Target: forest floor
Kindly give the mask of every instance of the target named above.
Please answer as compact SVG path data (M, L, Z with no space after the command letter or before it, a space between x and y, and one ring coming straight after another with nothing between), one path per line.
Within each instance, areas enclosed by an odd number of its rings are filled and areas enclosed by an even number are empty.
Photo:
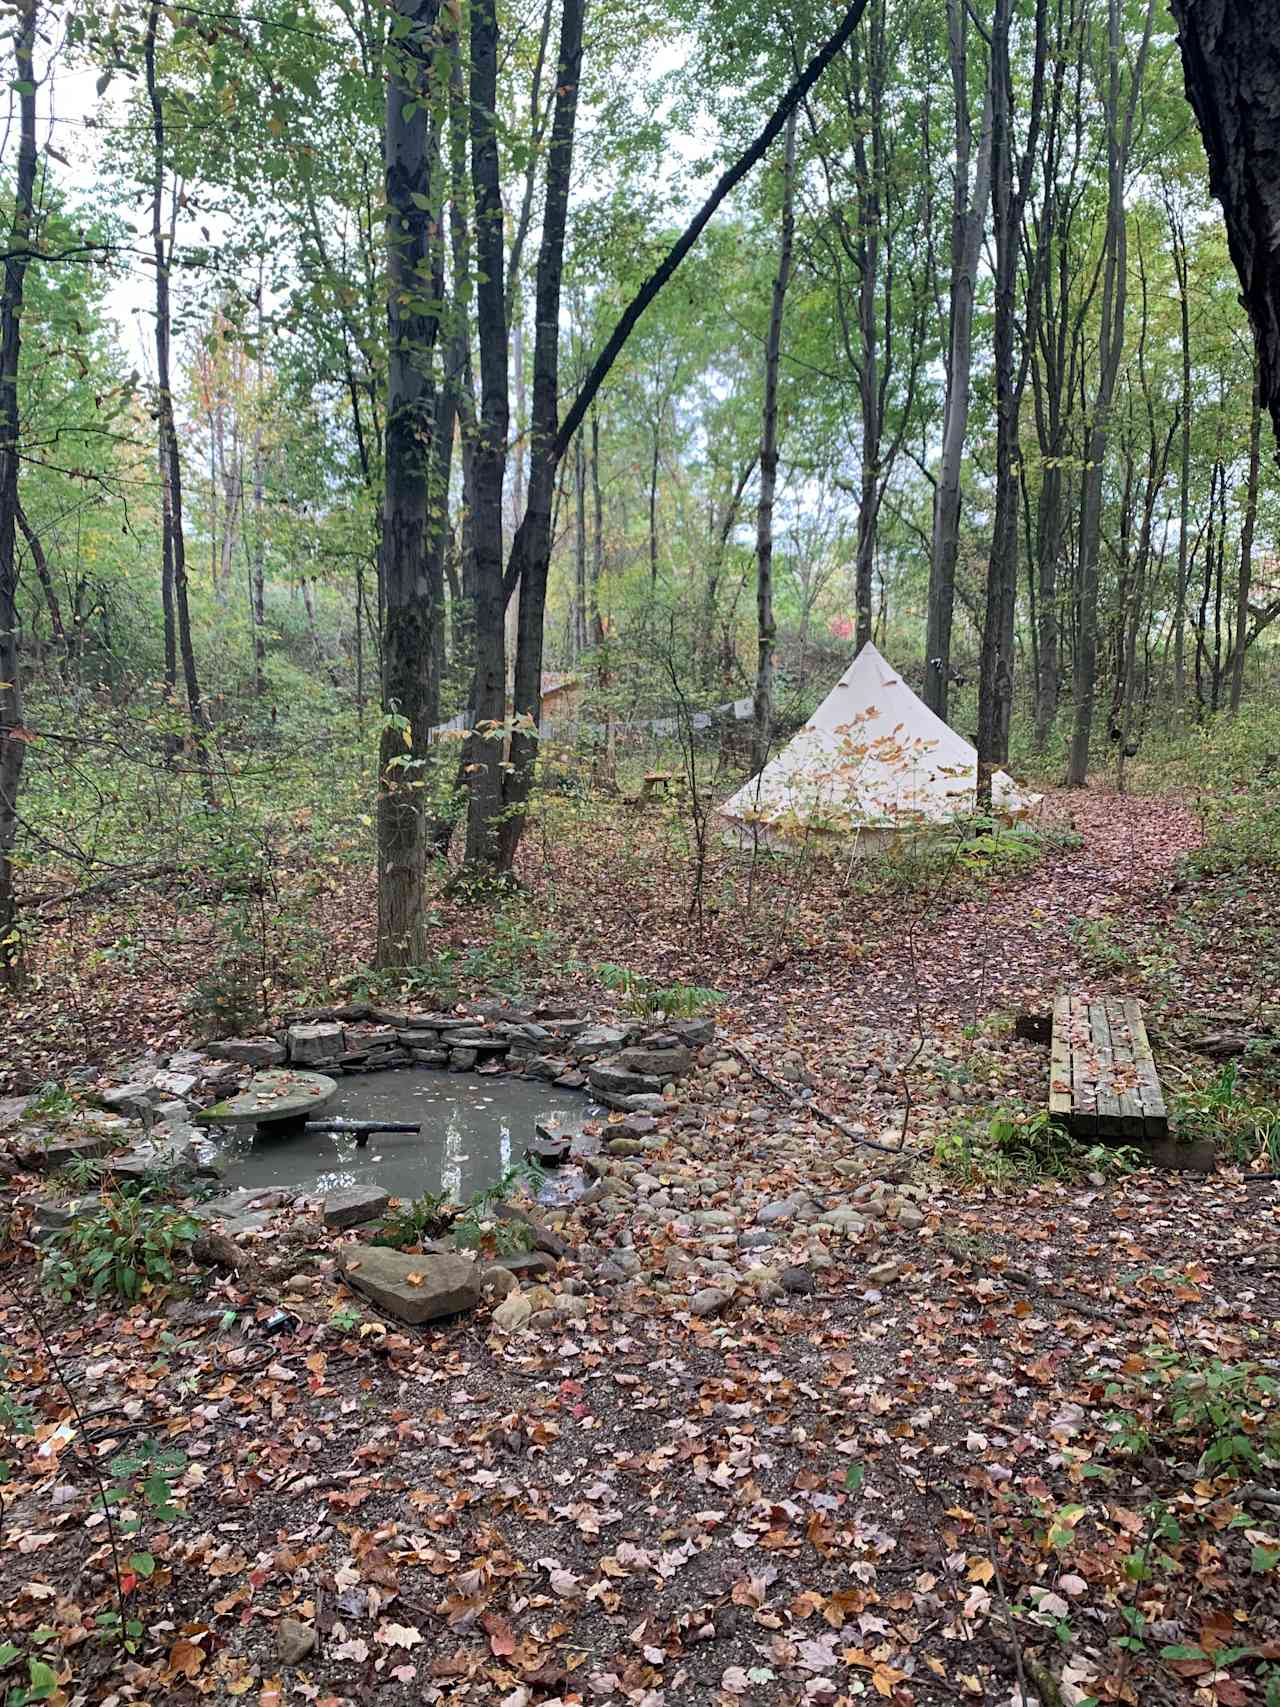
M1016 871L983 859L906 884L821 862L758 869L712 846L697 898L679 823L568 803L552 806L525 845L525 901L503 921L439 903L440 974L600 997L600 965L723 992L716 1023L740 1051L740 1071L702 1071L680 1088L685 1116L642 1167L681 1192L688 1225L633 1219L624 1197L569 1211L561 1277L585 1303L556 1331L503 1336L486 1306L455 1323L404 1331L353 1313L342 1290L273 1337L275 1300L233 1275L153 1307L50 1306L33 1291L29 1245L0 1250L14 1391L37 1411L39 1432L0 1488L0 1646L52 1660L59 1700L417 1703L674 1707L1065 1702L1273 1704L1280 1687L1280 1494L1263 1464L1280 1334L1280 1188L1233 1170L1211 1176L1068 1169L989 1166L992 1116L1031 1126L1047 1092L1047 1052L1010 1034L1014 1010L1046 1011L1058 989L1131 990L1147 1003L1168 1090L1201 1085L1192 1038L1271 999L1280 894L1273 875L1182 876L1198 820L1178 803L1097 793L1050 798L1044 856ZM37 997L9 1012L6 1042L28 1085L63 1075L109 1035L113 1060L191 1040L182 1005L201 954L183 945L173 896L173 952L127 990L80 986L64 1005L54 955ZM181 1449L174 1516L140 1511L146 1553L115 1582L104 1519L90 1516L97 1475L137 1439ZM800 1274L795 1292L745 1287L713 1316L650 1284L709 1240L769 1225L768 1265ZM338 989L369 952L369 898L338 868L310 901ZM857 1238L827 1240L770 1207L786 1199L862 1207L869 1221ZM107 1629L121 1587L138 1652L123 1661ZM814 1103L891 1149L871 1150L811 1110ZM598 1262L622 1250L629 1262L606 1284Z

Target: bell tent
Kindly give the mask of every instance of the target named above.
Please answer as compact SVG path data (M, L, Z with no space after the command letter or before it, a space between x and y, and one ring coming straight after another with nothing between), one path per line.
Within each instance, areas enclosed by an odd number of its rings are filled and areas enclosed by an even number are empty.
M805 726L783 750L720 808L728 841L786 848L819 837L855 838L858 847L887 847L904 833L945 825L975 812L977 785L977 750L927 708L874 646L868 642ZM1023 794L1006 773L997 770L992 781L992 809L1007 820L1023 816L1039 797Z

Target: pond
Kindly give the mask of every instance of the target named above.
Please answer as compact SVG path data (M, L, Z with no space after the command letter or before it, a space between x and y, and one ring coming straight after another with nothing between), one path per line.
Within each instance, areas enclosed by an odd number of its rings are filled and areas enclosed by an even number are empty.
M540 1125L572 1137L605 1118L605 1111L572 1091L559 1091L546 1083L495 1076L452 1075L430 1070L397 1069L343 1077L325 1116L419 1124L418 1133L375 1133L363 1149L357 1147L354 1134L312 1133L279 1134L244 1130L229 1134L217 1153L229 1188L273 1187L311 1197L355 1185L376 1186L395 1197L414 1198L428 1191L462 1203L496 1182L510 1166L524 1161L525 1146ZM565 1197L581 1184L581 1169L571 1166L550 1173L543 1200ZM595 1148L588 1133L578 1148Z

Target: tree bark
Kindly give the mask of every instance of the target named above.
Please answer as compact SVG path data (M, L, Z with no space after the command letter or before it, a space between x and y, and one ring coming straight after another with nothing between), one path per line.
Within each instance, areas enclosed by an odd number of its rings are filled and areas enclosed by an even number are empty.
M388 361L381 549L383 730L380 738L377 828L378 888L377 964L385 968L421 964L426 954L421 890L426 851L422 794L430 731L438 711L438 687L432 670L434 609L427 577L431 451L435 421L434 351L438 332L442 258L439 240L441 119L432 85L441 0L396 0L390 41L384 125L386 204Z
M796 164L796 128L794 111L788 120L785 134L778 266L773 285L765 352L763 413L760 452L760 490L757 514L756 564L757 622L757 666L753 705L752 772L759 772L767 761L773 722L773 682L776 629L773 607L773 519L778 467L778 386L782 329L786 296L791 277L794 235L794 184Z
M17 583L16 528L18 524L21 420L18 389L21 360L21 322L28 260L34 237L34 192L36 173L36 92L33 63L37 21L37 0L19 0L14 32L14 79L19 115L19 144L13 208L0 307L0 981L13 988L21 982L23 960L13 858L18 826L18 804L26 741L23 710Z
M1262 401L1280 443L1280 243L1276 235L1280 230L1280 20L1273 0L1170 0L1178 30L1187 94L1197 119L1208 159L1211 190L1222 206L1230 251L1254 333Z

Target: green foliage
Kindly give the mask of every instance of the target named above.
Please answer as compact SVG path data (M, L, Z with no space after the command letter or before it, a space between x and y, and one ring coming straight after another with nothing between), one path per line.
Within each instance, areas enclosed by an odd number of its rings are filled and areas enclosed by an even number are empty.
M176 1264L200 1232L200 1224L192 1217L152 1198L145 1190L134 1196L112 1191L92 1214L78 1215L67 1228L59 1230L55 1247L45 1267L45 1283L67 1300L82 1291L93 1297L111 1293L130 1302L171 1284Z
M509 1166L493 1184L473 1194L464 1206L452 1202L443 1194L424 1193L414 1200L394 1202L385 1213L372 1240L374 1244L403 1250L450 1233L455 1243L470 1248L478 1247L486 1237L493 1238L501 1255L529 1249L529 1228L518 1221L489 1220L495 1205L505 1201L522 1186L535 1196L545 1182L545 1173L534 1163L526 1161Z
M1200 1475L1219 1474L1237 1479L1280 1460L1280 1381L1255 1362L1228 1363L1195 1349L1148 1345L1140 1366L1105 1384L1101 1399L1110 1407L1103 1418L1112 1450L1125 1457L1138 1457L1154 1451L1179 1463L1192 1462Z
M659 1015L670 1019L690 1018L707 1009L717 1007L724 999L723 993L707 987L679 984L663 987L654 980L616 964L602 963L590 969L603 988L621 996L623 1005L632 1014L643 1017Z
M1180 1133L1213 1139L1231 1160L1246 1166L1258 1160L1269 1170L1280 1166L1280 1107L1257 1099L1253 1083L1235 1060L1223 1064L1207 1081L1186 1083L1177 1093L1175 1101L1176 1123ZM1264 1057L1268 1068L1273 1066L1271 1049L1264 1044L1254 1058Z
M1047 1109L1005 1108L990 1118L961 1121L935 1140L934 1159L941 1167L965 1179L1002 1183L1041 1176L1073 1181L1091 1172L1125 1174L1144 1164L1140 1152L1128 1146L1081 1145L1049 1119Z
M12 1360L5 1348L0 1344L0 1482L7 1480L10 1466L7 1454L17 1442L29 1436L34 1428L34 1413L19 1395L15 1379L12 1373Z
M39 1117L58 1123L70 1118L77 1110L78 1105L73 1095L57 1081L50 1080L43 1083L24 1111L26 1117Z

